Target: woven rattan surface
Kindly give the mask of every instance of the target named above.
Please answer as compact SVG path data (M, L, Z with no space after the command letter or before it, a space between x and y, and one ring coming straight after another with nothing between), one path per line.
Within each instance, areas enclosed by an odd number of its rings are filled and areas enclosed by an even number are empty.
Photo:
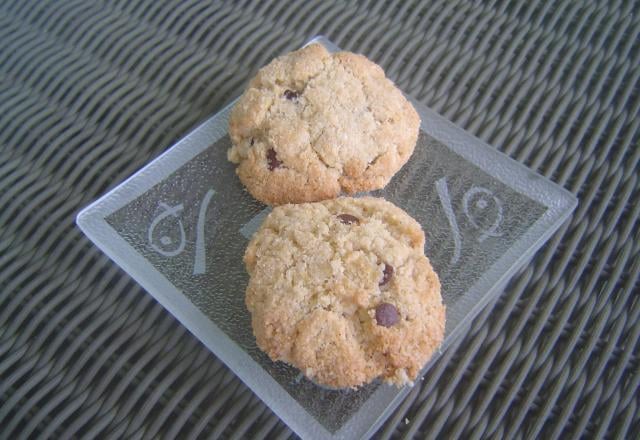
M376 435L381 438L430 437L637 437L640 432L639 387L640 283L639 197L640 4L620 1L388 2L168 1L4 0L0 8L0 437L162 437L285 438L295 436L264 404L182 326L82 235L73 222L77 211L120 182L240 93L252 73L274 56L294 48L316 34L324 34L343 48L364 53L379 63L402 89L503 152L563 185L579 197L580 204L570 220L471 325L466 336L448 350Z

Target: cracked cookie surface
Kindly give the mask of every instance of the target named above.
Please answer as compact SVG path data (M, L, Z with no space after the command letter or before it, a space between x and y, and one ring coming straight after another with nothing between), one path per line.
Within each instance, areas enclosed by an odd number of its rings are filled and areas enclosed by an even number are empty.
M347 52L332 54L319 44L313 44L278 58L259 71L232 110L229 121L229 132L233 145L228 152L229 161L238 164L237 173L250 193L258 200L271 205L317 201L337 197L341 192L352 193L383 188L410 157L416 144L420 120L414 108L378 66L363 56Z
M249 243L244 259L250 278L246 293L246 304L252 316L252 325L258 346L274 360L292 364L317 383L338 388L361 386L379 377L386 381L398 385L410 384L443 340L446 311L440 293L440 282L423 252L425 236L419 224L401 209L382 199L369 197L359 198L341 198L316 203L288 204L274 208Z

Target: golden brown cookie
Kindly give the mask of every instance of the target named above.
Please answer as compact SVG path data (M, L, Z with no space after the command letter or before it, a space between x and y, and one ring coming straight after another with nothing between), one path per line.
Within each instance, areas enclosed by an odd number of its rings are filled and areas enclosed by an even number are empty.
M299 203L334 198L342 192L352 193L383 188L410 157L416 144L420 120L414 108L378 66L363 56L347 52L332 54L319 44L313 44L278 58L259 71L232 110L229 122L229 132L233 145L228 154L229 161L238 164L237 173L245 186L254 197L267 204Z
M258 346L274 360L286 362L298 368L308 377L320 384L335 387L357 387L381 376L385 381L400 385L411 383L443 340L445 321L445 308L442 302L439 279L424 254L424 234L419 224L401 209L382 199L368 197L355 199L346 197L328 201L276 207L265 220L250 242L245 254L245 261L250 278L246 293L246 304L252 316L252 325Z

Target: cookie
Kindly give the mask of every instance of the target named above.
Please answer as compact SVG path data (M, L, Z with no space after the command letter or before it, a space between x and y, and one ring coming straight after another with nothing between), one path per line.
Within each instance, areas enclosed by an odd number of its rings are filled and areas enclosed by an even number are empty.
M229 132L233 145L228 152L229 161L238 164L236 171L244 185L255 198L267 204L300 203L335 198L341 193L353 193L383 188L410 157L416 144L420 120L414 108L378 66L363 56L347 52L331 54L321 45L313 44L278 58L259 71L231 111L229 122Z
M379 377L398 386L411 383L444 338L445 310L440 293L439 279L424 254L425 236L419 224L401 209L382 199L368 197L355 199L344 197L321 202L285 205L274 208L249 243L244 258L250 278L246 292L246 305L251 314L253 331L258 345L273 361L283 361L296 367L318 384L339 388L361 386Z

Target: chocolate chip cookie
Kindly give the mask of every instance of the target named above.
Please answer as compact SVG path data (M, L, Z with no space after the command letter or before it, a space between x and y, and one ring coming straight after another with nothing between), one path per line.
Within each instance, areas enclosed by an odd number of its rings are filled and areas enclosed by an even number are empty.
M355 199L346 197L321 202L278 206L270 213L250 242L244 257L250 279L246 292L246 304L252 316L252 327L259 347L275 361L283 361L300 369L307 377L320 384L339 388L360 386L379 377L398 386L411 383L441 343L444 334L445 310L440 293L439 279L424 254L425 236L419 224L401 209L382 199L368 197Z
M378 66L363 56L348 52L330 53L321 45L313 44L278 58L259 71L231 111L229 123L229 132L233 145L228 152L228 159L238 165L236 172L250 193L261 202L274 205L317 201L337 197L341 192L352 193L383 188L410 157L416 144L420 120L414 108Z

